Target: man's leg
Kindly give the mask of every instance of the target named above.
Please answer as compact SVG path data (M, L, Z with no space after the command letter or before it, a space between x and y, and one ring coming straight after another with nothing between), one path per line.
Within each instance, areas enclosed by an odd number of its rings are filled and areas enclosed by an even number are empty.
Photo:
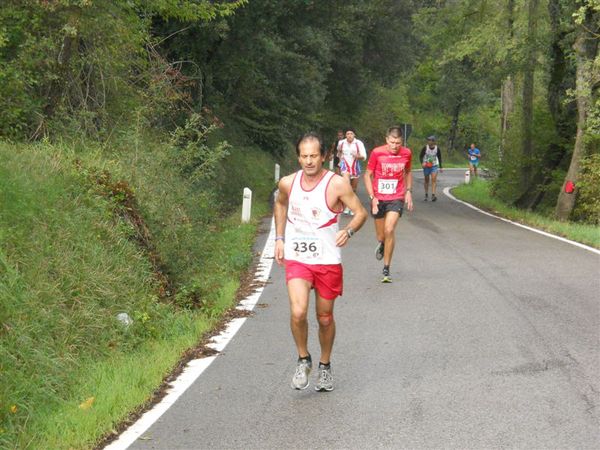
M347 180L350 185L352 185L351 179L350 177L350 173L346 171L342 170L341 175L345 180ZM343 213L346 214L350 214L351 212L351 210L346 206L345 205Z
M312 284L308 281L301 278L294 278L289 280L287 284L290 307L290 325L292 333L297 349L299 357L305 357L309 355L307 347L308 329L307 313L309 301L309 295Z
M384 230L384 218L376 219L378 218L374 219L376 235L376 238L378 242L377 246L375 250L375 256L377 260L382 260L384 253L384 243L385 239Z
M432 201L436 201L436 196L437 176L437 172L432 172L431 176L432 194Z
M429 180L429 175L424 175L424 182L425 196L425 200L429 199L428 198Z
M356 193L359 179L358 177L354 177L356 178L351 178L350 181L353 191Z
M333 312L335 300L324 299L316 292L316 312L319 325L319 338L321 349L320 363L329 364L336 331L335 322L333 316Z
M331 365L331 354L335 336L335 323L333 315L334 304L335 300L324 299L316 292L316 311L319 324L319 338L321 349L321 354L318 369L318 381L314 388L318 391L332 391L334 387L333 382L333 377Z
M394 249L395 243L395 229L397 224L400 217L400 213L393 211L387 211L384 217L383 229L385 238L384 245L384 266L389 267L392 257Z
M379 242L385 243L385 236L384 229L385 217L381 217L383 218L378 218L374 219L375 225L376 237Z
M293 278L288 281L288 291L290 302L290 323L292 334L294 338L299 356L291 383L291 388L299 390L306 389L309 385L309 377L312 367L312 361L307 348L308 328L307 313L311 283L305 279L299 278Z

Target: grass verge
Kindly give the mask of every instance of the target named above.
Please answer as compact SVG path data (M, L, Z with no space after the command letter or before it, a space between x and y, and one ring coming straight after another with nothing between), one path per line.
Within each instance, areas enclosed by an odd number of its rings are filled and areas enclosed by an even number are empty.
M186 181L166 158L160 144L145 143L137 148L107 148L49 144L11 145L0 142L0 280L0 449L92 449L98 441L149 399L187 350L200 342L203 335L216 325L223 313L233 304L241 275L250 265L258 220L268 212L268 195L272 188L271 162L256 149L244 149L236 160L248 171L235 183L247 183L255 190L253 222L242 225L236 200L231 198L226 209L210 202L219 197L206 195ZM119 205L101 192L92 175L106 172L133 193L153 238L154 248L176 292L161 296L154 266L149 261L147 249L141 248L134 228L118 214ZM115 316L126 311L134 322L125 328Z
M519 223L531 226L566 238L587 245L600 249L600 229L596 226L578 223L568 222L561 222L536 213L526 211L507 205L499 200L492 197L490 193L490 184L483 180L475 180L475 183L466 184L462 184L452 189L453 195L460 199L473 204L485 210Z

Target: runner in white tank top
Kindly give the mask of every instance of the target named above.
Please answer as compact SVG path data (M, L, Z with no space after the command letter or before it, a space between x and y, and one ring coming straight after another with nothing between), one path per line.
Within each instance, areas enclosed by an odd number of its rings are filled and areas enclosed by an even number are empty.
M331 179L336 175L332 172L323 171L323 176L316 186L310 190L305 190L302 186L303 171L301 170L295 174L290 193L287 218L288 222L285 229L285 260L292 260L307 264L341 264L341 249L335 245L335 238L339 228L338 216L341 211L334 211L328 206L326 198L326 191Z
M315 291L316 312L319 325L319 342L321 349L317 383L315 387L317 391L330 391L334 388L330 360L335 334L335 324L333 310L336 297L342 294L343 280L340 250L364 223L367 216L367 212L347 181L323 168L326 152L318 135L309 132L298 141L296 150L301 170L280 180L274 208L274 215L276 231L275 259L278 264L285 265L286 277L290 308L290 326L298 354L298 358L291 385L295 389L306 389L309 384L309 375L312 368L312 359L308 350L308 322L307 317L311 288ZM339 228L338 218L343 205L347 205L355 214L343 230Z
M355 137L355 132L353 128L348 128L345 134L346 139L339 141L338 146L338 153L340 161L340 174L349 181L355 193L357 192L358 180L361 173L359 160L366 160L367 154L364 143ZM344 214L352 214L351 208L345 208Z

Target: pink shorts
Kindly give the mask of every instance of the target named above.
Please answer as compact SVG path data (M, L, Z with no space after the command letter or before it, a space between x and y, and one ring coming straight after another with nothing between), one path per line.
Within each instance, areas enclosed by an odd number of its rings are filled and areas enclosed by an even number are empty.
M341 264L318 265L306 264L291 260L285 260L286 276L286 282L295 278L300 278L310 282L314 288L322 298L329 300L334 300L337 296L341 296L343 291L343 270Z

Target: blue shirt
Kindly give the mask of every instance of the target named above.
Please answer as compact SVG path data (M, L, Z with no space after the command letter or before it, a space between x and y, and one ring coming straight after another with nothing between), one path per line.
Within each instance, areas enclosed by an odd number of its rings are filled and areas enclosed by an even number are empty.
M470 161L476 162L478 161L481 154L480 150L478 148L472 149L469 148L468 152Z

